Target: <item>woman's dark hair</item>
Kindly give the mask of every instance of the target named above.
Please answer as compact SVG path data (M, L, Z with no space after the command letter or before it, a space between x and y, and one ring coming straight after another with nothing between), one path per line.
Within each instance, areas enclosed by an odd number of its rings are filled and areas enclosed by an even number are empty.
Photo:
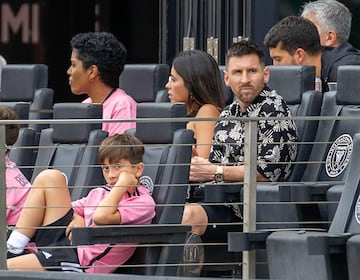
M202 105L207 104L211 104L217 107L220 111L224 108L223 84L220 71L218 65L213 57L204 51L198 50L190 50L188 51L184 51L178 54L178 56L174 59L172 64L177 73L184 79L185 86L188 90L190 95L189 99L191 104L188 104L190 111L190 115L194 116Z
M116 89L119 85L119 76L123 71L127 55L127 51L124 45L116 39L116 38L113 34L106 32L89 32L87 33L79 33L72 38L70 43L72 48L77 54L77 58L83 62L84 69L88 69L91 65L95 65L98 67L100 74L100 79L106 84Z

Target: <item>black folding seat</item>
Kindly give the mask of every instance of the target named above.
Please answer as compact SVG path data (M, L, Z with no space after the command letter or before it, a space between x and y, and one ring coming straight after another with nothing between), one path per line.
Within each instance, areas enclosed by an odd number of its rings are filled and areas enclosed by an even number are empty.
M69 186L72 186L71 195L74 200L85 196L89 190L86 186L95 186L102 185L104 181L98 159L98 149L101 142L109 134L105 131L101 130L102 123L92 123L86 122L86 119L102 119L102 104L58 103L54 105L54 120L61 120L70 119L65 123L53 123L51 128L43 129L40 136L39 147L32 177L32 181L42 170L49 168L59 169L67 175ZM71 119L83 119L85 122L73 123Z
M357 117L360 103L360 99L358 96L360 91L360 87L357 81L360 77L360 66L343 66L338 68L338 75L337 94L339 99L342 98L342 103L346 104L350 107L349 110L348 116L356 115ZM337 203L340 199L344 187L343 183L329 188L326 195L326 201L328 201L327 210L327 217L329 221L331 221L336 211ZM328 153L328 156L342 153L343 147L347 147L350 149L351 142L342 142L346 134L351 136L355 133L360 132L360 126L352 124L358 120L355 120L346 125L349 127L344 131L344 137L339 139L338 141L334 143ZM340 162L330 163L326 160L326 168L330 170L334 173L339 172L344 165L346 165L351 154L351 150L340 159ZM343 122L347 124L347 121Z
M10 147L9 158L18 166L29 181L31 180L34 162L35 162L34 157L34 149L36 149L35 144L35 131L31 128L23 127L19 129L19 134L17 140L14 145Z
M54 91L48 87L48 69L47 65L41 64L7 64L2 67L2 76L0 98L0 106L7 106L15 110L19 118L25 120L29 119L33 120L44 119L48 119L52 117L52 111ZM38 142L41 129L49 127L48 124L42 123L44 124L32 124L28 125L36 131L35 142L35 146Z
M300 221L309 220L313 221L319 219L325 223L323 227L327 228L329 223L328 208L332 208L331 204L321 203L317 206L311 201L326 201L326 191L332 186L342 184L347 171L347 166L352 150L352 138L355 133L360 132L360 124L356 117L360 115L360 97L356 89L358 87L355 82L350 82L349 78L355 80L360 78L360 66L345 66L339 67L338 78L338 91L324 93L321 108L320 120L317 127L315 139L308 159L304 161L306 163L301 180L290 186L285 186L282 191L284 196L284 191L288 190L290 197L290 201L297 202L303 202L310 201L311 205L302 204L297 206L300 210Z
M269 87L274 90L283 97L291 111L293 117L300 117L295 120L298 132L297 147L297 154L291 175L286 180L290 184L301 181L306 164L309 159L318 126L318 119L306 119L306 117L320 116L322 102L322 94L314 90L315 84L315 67L309 66L269 66L270 76ZM257 222L259 222L258 228L266 228L273 227L277 228L287 226L293 227L295 222L300 221L302 218L297 205L281 204L281 202L293 201L292 194L294 190L284 185L262 183L257 185L257 201L262 203L257 206ZM274 202L280 202L279 204L274 204ZM290 221L290 225L285 223Z
M145 167L142 181L151 186L153 181L153 189L152 194L156 203L156 215L152 225L97 227L93 228L78 228L73 231L73 244L82 245L98 243L115 243L134 242L149 245L137 248L133 257L122 267L116 272L149 275L175 275L182 251L186 233L190 230L189 226L180 225L186 197L189 173L189 165L191 158L191 151L194 140L192 131L185 129L185 122L176 121L176 118L187 116L185 104L157 103L138 103L137 114L138 120L136 131L130 131L144 143L145 149L143 160ZM142 122L140 121L147 118L161 118L160 120Z
M360 233L360 229L358 204L360 188L359 189L360 175L360 163L356 156L360 151L360 134L355 134L353 141L353 153L348 167L348 171L345 180L344 189L335 215L328 232L320 231L303 231L275 232L269 235L266 242L267 246L270 276L271 279L340 279L348 279L348 275L347 262L353 270L359 271L357 263L354 258L355 256L359 257L359 253L354 250L352 246L356 241L357 237L352 240L347 240L353 233ZM346 258L346 242L348 249L348 255ZM358 279L358 274L354 279Z
M119 87L124 90L139 103L144 102L154 102L156 98L157 92L165 88L165 84L167 83L170 71L168 64L126 64L123 72L120 76L119 81Z

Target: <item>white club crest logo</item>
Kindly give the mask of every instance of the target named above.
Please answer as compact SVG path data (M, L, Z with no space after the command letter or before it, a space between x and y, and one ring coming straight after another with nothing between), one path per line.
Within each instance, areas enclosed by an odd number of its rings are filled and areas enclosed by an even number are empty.
M360 196L359 196L355 205L354 214L356 220L359 225L360 223Z
M154 184L152 180L149 176L144 176L140 177L140 179L141 185L148 189L150 195L152 195L154 187Z
M350 160L353 148L353 141L351 136L347 134L343 134L336 139L330 148L327 156L325 165L326 169L326 172L329 177L336 177L340 175L346 168Z

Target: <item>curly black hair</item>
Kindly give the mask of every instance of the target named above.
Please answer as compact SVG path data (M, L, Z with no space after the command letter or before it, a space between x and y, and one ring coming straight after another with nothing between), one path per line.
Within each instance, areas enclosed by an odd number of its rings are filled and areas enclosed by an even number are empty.
M106 84L114 88L118 88L120 74L123 72L127 56L127 51L125 47L112 33L104 32L90 32L86 33L79 33L70 40L71 48L77 52L77 58L82 61L84 69L88 69L91 65L95 65L98 67L100 74L100 79Z

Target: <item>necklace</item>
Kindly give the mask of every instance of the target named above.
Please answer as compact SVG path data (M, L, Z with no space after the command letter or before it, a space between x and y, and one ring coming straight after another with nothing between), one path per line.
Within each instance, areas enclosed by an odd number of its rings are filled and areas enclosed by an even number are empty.
M115 92L116 88L113 88L105 98L102 102L101 104L105 104L103 103Z

